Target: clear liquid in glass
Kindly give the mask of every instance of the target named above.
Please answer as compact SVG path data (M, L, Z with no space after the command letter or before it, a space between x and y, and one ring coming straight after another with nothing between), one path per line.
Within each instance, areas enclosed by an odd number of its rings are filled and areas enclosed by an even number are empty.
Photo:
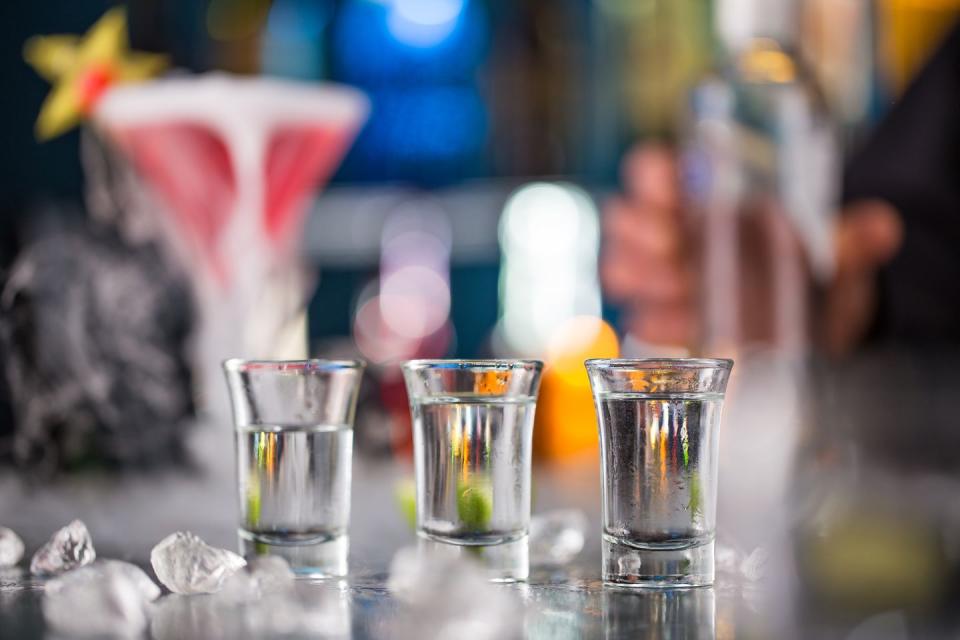
M412 402L417 478L417 513L418 531L421 535L438 541L464 545L497 545L525 539L529 527L530 507L531 442L536 398L458 395L453 397L417 399Z
M723 396L719 394L677 393L649 394L632 392L602 394L598 399L604 478L604 518L603 531L605 543L630 548L650 550L678 550L712 544L715 532L717 441Z
M239 428L236 432L241 520L243 530L251 539L282 544L320 543L346 536L350 510L350 489L353 429L345 425L252 425Z

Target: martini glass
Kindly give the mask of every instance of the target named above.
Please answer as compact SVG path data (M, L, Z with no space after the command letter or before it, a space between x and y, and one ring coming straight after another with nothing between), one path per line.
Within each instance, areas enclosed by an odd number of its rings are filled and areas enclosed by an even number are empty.
M93 118L99 130L127 157L156 206L161 234L182 263L192 280L201 315L196 354L201 380L202 406L220 416L228 410L218 364L226 358L295 359L307 356L304 308L308 278L300 258L299 241L312 190L320 188L336 168L368 113L367 99L356 90L328 83L308 84L265 78L242 78L219 74L169 78L111 89L98 104Z

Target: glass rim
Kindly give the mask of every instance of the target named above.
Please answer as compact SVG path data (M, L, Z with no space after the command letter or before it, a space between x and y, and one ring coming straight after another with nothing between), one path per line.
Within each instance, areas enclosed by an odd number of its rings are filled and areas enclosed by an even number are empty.
M544 364L541 360L523 359L416 359L404 362L401 368L407 371L419 371L432 369L441 370L447 369L464 370L527 370L542 371Z
M713 369L731 370L734 364L733 359L713 358L671 358L644 358L628 359L624 358L612 359L588 359L583 362L587 369L639 370L670 369L690 369L694 370Z
M312 359L278 360L231 358L223 361L222 366L225 371L242 373L252 371L284 372L291 371L324 372L343 370L363 370L366 366L366 362L360 359L346 360Z

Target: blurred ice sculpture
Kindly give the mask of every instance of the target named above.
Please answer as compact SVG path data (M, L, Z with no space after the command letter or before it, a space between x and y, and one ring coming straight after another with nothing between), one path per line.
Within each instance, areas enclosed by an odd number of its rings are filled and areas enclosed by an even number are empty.
M600 316L601 302L597 271L599 243L599 226L597 210L589 195L577 187L563 183L533 183L521 187L510 196L502 214L499 233L502 256L499 331L506 351L515 355L542 356L555 332L575 316Z
M444 355L452 331L449 323L450 303L450 270L451 230L447 214L428 200L410 200L390 213L382 230L380 274L376 292L361 296L355 318L354 336L361 353L373 363L384 364L414 357L436 357Z
M99 103L93 118L100 131L127 156L163 213L159 229L192 278L202 318L196 357L208 403L221 410L227 405L218 364L227 357L264 358L295 358L307 355L303 310L308 281L299 257L300 232L311 192L333 173L366 115L366 98L352 89L327 84L309 85L262 78L245 79L214 75L179 77L111 90Z
M105 465L140 469L185 460L184 435L193 411L186 352L192 309L187 283L169 264L154 244L132 241L112 225L54 223L52 214L47 224L38 224L33 237L14 262L0 296L0 350L16 426L9 443L0 442L0 457L41 472Z

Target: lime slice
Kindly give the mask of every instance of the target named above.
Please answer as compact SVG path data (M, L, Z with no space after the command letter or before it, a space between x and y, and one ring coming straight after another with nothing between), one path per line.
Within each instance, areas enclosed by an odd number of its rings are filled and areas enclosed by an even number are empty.
M404 519L412 530L416 529L417 510L416 509L416 496L415 483L413 479L407 479L399 482L396 487L395 496L400 511Z
M457 484L457 505L458 515L465 528L472 531L483 531L488 528L492 515L492 489L488 482L478 481L470 481Z

